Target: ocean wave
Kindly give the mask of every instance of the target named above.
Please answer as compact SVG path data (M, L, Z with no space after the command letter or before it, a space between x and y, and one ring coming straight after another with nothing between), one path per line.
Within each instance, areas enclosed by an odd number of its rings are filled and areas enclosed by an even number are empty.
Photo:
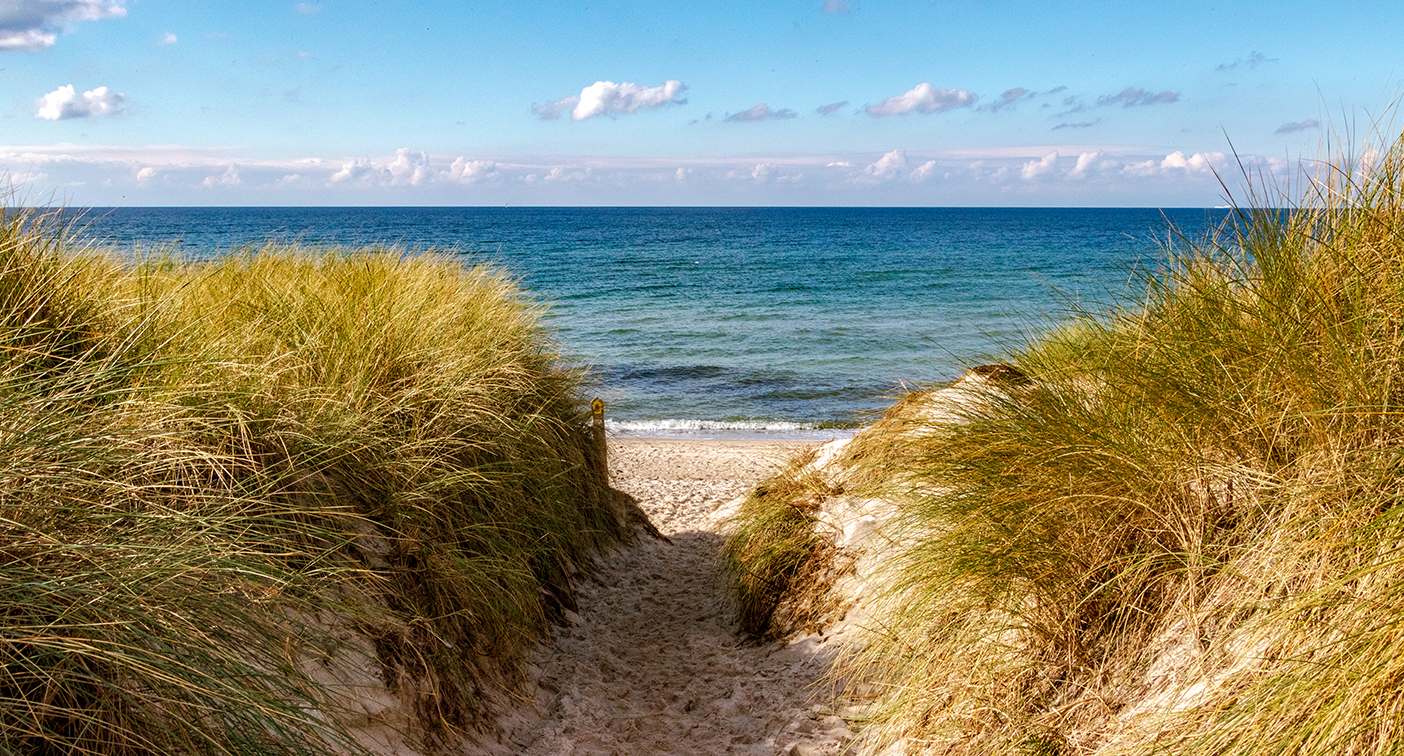
M770 431L790 432L820 429L817 424L772 420L744 421L723 421L674 419L631 421L619 421L606 419L606 429L612 432L634 433L656 431L682 432L691 431Z

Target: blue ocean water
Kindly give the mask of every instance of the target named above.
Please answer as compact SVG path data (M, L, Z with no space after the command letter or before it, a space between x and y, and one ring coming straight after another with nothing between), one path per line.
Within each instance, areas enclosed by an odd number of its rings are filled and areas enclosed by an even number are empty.
M208 258L269 241L295 241L306 246L344 245L449 250L471 263L490 262L511 271L548 310L547 321L570 360L591 367L615 430L650 435L778 434L790 437L829 435L831 427L863 423L904 386L952 380L967 366L997 358L1003 347L1058 320L1070 302L1103 303L1124 292L1132 265L1153 263L1169 223L1194 235L1224 216L1221 210L957 208L141 208L91 209L84 216L86 237L125 250L165 245L191 258Z

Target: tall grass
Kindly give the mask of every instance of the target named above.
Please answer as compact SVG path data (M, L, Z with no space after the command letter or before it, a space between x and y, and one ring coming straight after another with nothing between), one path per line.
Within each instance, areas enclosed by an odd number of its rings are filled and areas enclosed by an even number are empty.
M822 601L816 602L829 586L835 554L832 545L822 534L817 511L823 500L836 492L811 466L815 456L812 447L789 460L785 467L756 487L742 502L734 520L735 529L723 545L720 564L735 594L740 630L755 640L776 639L823 622Z
M905 509L888 533L903 547L893 556L886 597L874 610L871 639L843 671L878 691L867 748L936 753L1388 754L1404 752L1404 428L1404 139L1366 167L1330 161L1292 208L1244 207L1207 239L1171 238L1161 267L1143 276L1139 302L1083 317L1017 351L1010 361L1033 382L1017 391L989 389L952 419L915 410L881 429L880 455L853 463L859 475L875 465L902 471L886 489Z
M418 717L424 747L450 747L484 720L491 687L511 685L484 670L486 656L510 673L518 653L572 597L570 578L587 552L623 535L624 521L597 452L581 429L579 376L560 369L533 305L501 274L432 255L407 256L395 250L312 253L290 248L247 250L204 265L157 258L136 265L73 245L72 230L54 212L10 211L0 233L0 753L318 753L355 751L337 710L354 705L307 673L306 657L324 644L329 610L372 639L383 680Z

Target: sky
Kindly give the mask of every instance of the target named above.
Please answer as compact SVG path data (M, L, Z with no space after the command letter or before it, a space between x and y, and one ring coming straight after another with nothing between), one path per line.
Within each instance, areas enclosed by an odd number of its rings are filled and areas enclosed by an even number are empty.
M1223 182L1239 193L1244 171L1286 186L1329 144L1358 142L1390 129L1404 61L1404 2L1052 2L1045 0L804 0L447 2L148 0L0 0L0 169L25 199L91 207L171 205L503 205L1210 206L1227 202Z

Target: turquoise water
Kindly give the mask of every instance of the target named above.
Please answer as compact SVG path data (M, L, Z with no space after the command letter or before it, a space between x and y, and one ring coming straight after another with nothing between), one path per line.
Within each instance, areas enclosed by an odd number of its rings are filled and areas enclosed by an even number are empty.
M997 359L1004 346L1061 318L1069 302L1104 303L1124 291L1131 266L1153 262L1169 222L1194 234L1225 212L1201 209L725 208L121 208L89 210L87 235L123 248L168 244L195 258L215 257L241 245L293 239L305 244L398 245L413 251L429 248L452 250L470 262L493 262L515 273L532 295L550 306L548 322L571 361L590 365L615 431L659 435L779 434L791 437L826 435L828 427L859 424L887 405L901 386L952 380L968 365Z

